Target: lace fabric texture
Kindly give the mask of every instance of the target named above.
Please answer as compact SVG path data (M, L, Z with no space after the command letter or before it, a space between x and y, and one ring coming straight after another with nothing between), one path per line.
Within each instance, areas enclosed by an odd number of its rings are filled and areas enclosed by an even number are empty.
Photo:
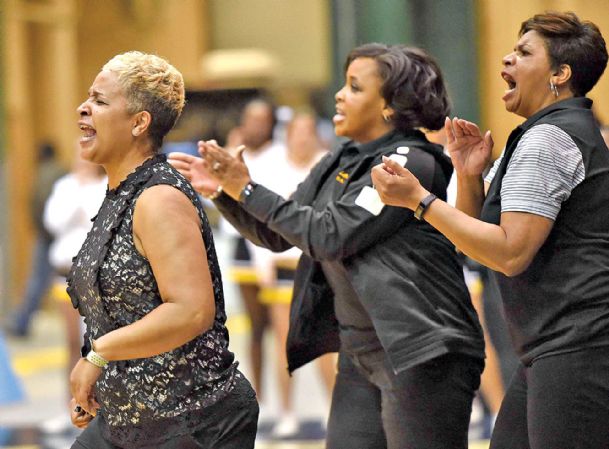
M68 280L68 290L73 304L84 317L88 335L95 339L113 330L130 324L140 319L163 303L150 264L136 249L133 240L133 214L137 199L146 188L160 184L170 185L180 190L189 198L198 211L214 290L216 313L213 328L174 350L150 358L111 362L106 366L96 385L96 394L106 425L108 439L119 446L137 447L137 443L149 444L196 430L207 407L219 401L232 390L240 374L233 355L228 349L228 336L221 277L210 226L197 196L189 183L166 162L165 156L160 155L148 160L127 177L116 189L108 191L98 214L93 220L93 226L74 262ZM163 213L160 209L159 220Z

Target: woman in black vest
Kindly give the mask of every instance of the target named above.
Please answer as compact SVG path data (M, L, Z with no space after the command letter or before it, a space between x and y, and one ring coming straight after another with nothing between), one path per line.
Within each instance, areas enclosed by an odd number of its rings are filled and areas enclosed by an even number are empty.
M602 75L607 63L607 52L603 38L595 24L580 21L574 13L550 13L533 16L522 24L515 50L505 57L502 75L509 87L503 97L507 110L527 119L511 133L503 153L487 177L486 195L481 175L489 160L493 143L489 132L483 136L475 124L460 119L446 120L449 152L458 175L458 210L433 197L408 171L388 160L373 169L372 177L385 203L421 211L426 221L444 234L464 253L495 270L512 338L522 362L505 397L492 438L491 449L609 448L609 154L591 112L592 101L584 97Z
M251 180L244 164L211 142L199 144L205 163L174 155L174 163L198 180L202 173L197 167L207 166L223 188L223 193L214 193L216 207L250 240L279 252L297 245L303 252L296 275L287 348L290 371L324 353L340 350L337 376L328 426L327 448L373 449L466 448L471 404L483 364L483 342L480 326L470 300L453 246L438 232L402 208L384 207L372 187L369 171L387 154L408 166L428 189L444 199L452 168L441 147L430 143L418 128L440 129L448 109L448 100L441 73L435 62L423 51L410 47L369 44L354 49L346 59L344 87L336 94L335 132L352 139L320 161L288 201Z
M198 196L190 184L159 153L164 138L179 117L184 104L184 84L182 75L163 58L139 52L128 52L116 56L106 63L89 89L87 99L79 106L80 152L82 158L104 167L108 177L108 191L83 245L73 263L68 279L71 301L85 319L87 339L82 356L73 369L70 378L73 405L72 422L83 430L71 449L151 449L228 448L253 449L257 426L258 406L252 386L239 371L233 354L229 351L222 283L211 230Z

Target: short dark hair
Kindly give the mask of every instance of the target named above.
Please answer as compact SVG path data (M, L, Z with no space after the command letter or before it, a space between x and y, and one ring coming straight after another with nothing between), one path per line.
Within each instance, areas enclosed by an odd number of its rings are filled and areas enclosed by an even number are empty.
M608 57L605 41L597 26L589 21L582 21L572 12L564 12L548 11L542 14L537 14L522 23L519 33L520 37L529 31L534 31L540 34L544 39L552 68L558 70L563 63L571 67L572 74L570 82L570 88L575 96L583 96L592 89L606 68Z
M438 130L443 126L445 118L450 112L450 102L440 68L434 59L422 49L400 45L388 45L377 43L368 43L353 49L347 57L344 68L346 74L349 65L357 58L370 58L375 60L382 83L380 94L394 111L391 120L396 129L424 128L428 130Z
M277 125L278 121L276 111L277 113L277 106L275 102L268 96L263 94L254 97L248 100L243 107L241 112L242 116L249 107L258 105L266 107L268 109L270 120L270 130L268 140L272 139L273 135L273 131Z

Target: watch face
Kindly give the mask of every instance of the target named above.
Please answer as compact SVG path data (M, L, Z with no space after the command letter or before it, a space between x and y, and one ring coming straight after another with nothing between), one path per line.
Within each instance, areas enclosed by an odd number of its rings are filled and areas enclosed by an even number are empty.
M250 196L254 189L257 184L252 182L251 182L247 184L246 185L243 189L240 196L240 201L243 202L246 198Z
M437 197L433 194L430 193L430 194L423 199L419 204L414 214L415 218L422 220L422 217L428 207Z

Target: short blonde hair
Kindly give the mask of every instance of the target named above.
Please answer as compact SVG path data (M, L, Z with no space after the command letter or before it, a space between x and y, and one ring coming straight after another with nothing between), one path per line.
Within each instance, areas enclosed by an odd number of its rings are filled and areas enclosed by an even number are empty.
M157 149L161 147L163 139L175 124L181 113L185 103L185 93L183 77L178 70L161 57L136 51L131 51L114 56L101 69L115 73L129 104L128 109L129 113L148 111L152 117L149 131L153 144Z

